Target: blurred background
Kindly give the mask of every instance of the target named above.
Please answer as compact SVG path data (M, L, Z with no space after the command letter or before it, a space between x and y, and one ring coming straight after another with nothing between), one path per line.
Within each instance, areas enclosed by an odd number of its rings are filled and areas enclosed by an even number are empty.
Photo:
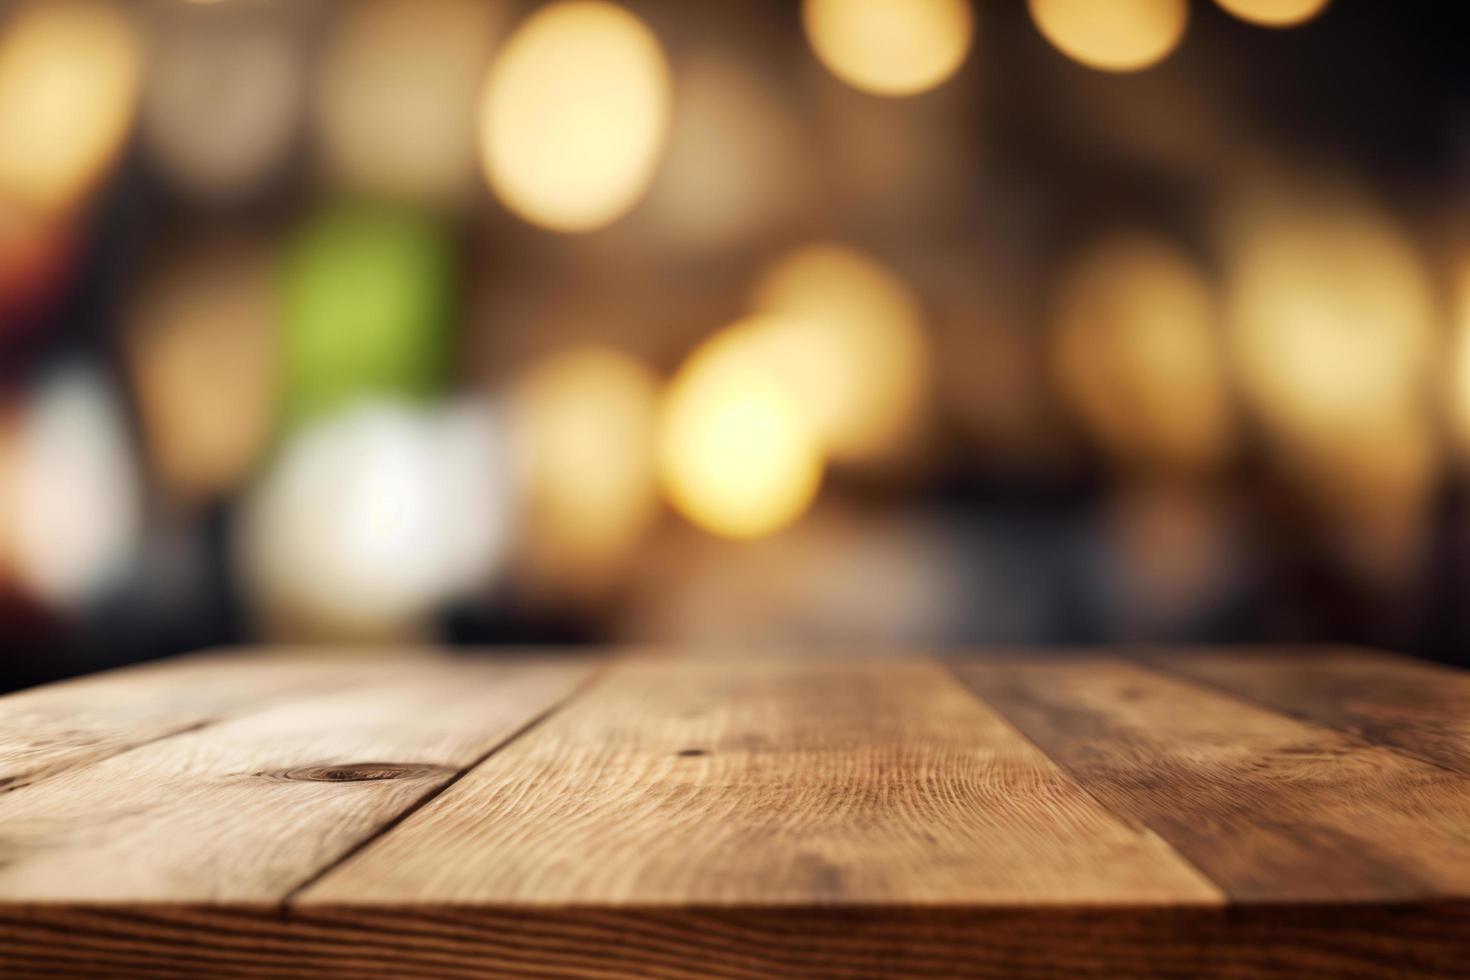
M1470 653L1470 69L1466 4L1361 0L269 0L0 0L0 689L223 643L1067 644L1101 642L1363 642L1464 664Z

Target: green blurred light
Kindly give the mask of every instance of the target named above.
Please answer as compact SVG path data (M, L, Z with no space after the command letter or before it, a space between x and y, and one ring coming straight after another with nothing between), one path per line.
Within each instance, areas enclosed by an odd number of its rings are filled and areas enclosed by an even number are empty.
M341 203L311 218L287 248L284 283L285 323L285 424L290 427L370 396L425 399L440 391L447 375L453 295L453 255L441 221L412 209Z

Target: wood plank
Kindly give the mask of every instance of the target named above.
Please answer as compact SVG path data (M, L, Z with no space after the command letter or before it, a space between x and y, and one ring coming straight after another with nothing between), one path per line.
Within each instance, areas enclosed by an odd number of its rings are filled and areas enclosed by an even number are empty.
M0 901L277 901L567 696L591 669L588 662L425 661L389 682L298 699L156 742L0 796Z
M589 692L495 756L297 897L295 903L481 903L485 905L743 906L950 904L1220 903L1220 893L1148 830L1118 822L935 662L761 662L625 662L613 667Z
M1365 739L1470 775L1470 672L1367 650L1304 650L1297 647L1249 651L1205 650L1141 653L1139 658L1157 668L1210 684L1299 717L1355 734Z
M1341 900L1384 902L1470 896L1470 779L1430 764L1116 658L1086 658L1061 661L957 662L957 673L1110 808L1148 824L1205 872L1235 901L1298 902Z
M226 655L201 655L122 669L23 691L0 698L0 791L26 785L53 773L98 760L296 692L318 690L333 677L345 681L353 677L341 657L265 654L243 649ZM358 678L404 658L380 657L359 669Z
M797 907L767 909L530 907L510 910L471 906L299 907L288 912L237 907L168 905L77 907L40 904L19 908L0 906L0 970L16 976L51 975L102 978L296 977L535 978L803 978L970 977L991 980L1050 980L1059 976L1097 978L1372 980L1413 977L1461 980L1470 950L1470 909L1463 905L1107 908Z

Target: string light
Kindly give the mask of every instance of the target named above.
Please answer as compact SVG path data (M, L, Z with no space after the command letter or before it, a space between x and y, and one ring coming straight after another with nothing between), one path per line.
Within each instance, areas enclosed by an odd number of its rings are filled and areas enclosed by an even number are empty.
M1331 0L1215 0L1221 7L1243 20L1262 26L1280 28L1299 26L1321 14Z
M1185 0L1027 0L1031 17L1046 39L1070 58L1086 66L1106 71L1131 72L1148 68L1166 58L1182 40L1188 22L1188 6Z
M822 63L839 78L858 89L885 96L909 96L934 88L952 76L964 61L973 43L974 17L968 0L804 0L803 22L809 42Z
M511 210L534 224L564 232L586 232L611 223L637 203L651 179L665 141L671 102L669 68L657 39L641 21L617 5L599 0L565 0L540 8L516 29L498 54L486 78L480 116L480 157L492 189Z

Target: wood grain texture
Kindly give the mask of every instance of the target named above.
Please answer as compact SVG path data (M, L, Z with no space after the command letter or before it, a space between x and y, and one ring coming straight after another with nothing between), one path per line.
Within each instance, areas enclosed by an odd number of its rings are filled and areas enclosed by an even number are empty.
M1303 719L1339 729L1470 775L1470 674L1442 666L1366 650L1309 650L1277 648L1261 650L1186 650L1138 654L1141 660L1163 670L1210 684Z
M308 690L330 677L343 677L340 659L272 657L266 665L249 656L202 656L141 666L32 689L0 699L0 791L33 782L49 774L94 761L295 692Z
M899 661L623 658L606 669L590 661L429 659L374 667L351 659L306 666L285 689L250 674L280 672L281 662L240 661L240 685L261 698L211 701L200 722L169 730L188 710L193 661L150 669L154 678L108 709L116 674L83 683L71 703L117 733L90 756L61 754L30 784L0 795L0 977L691 977L1276 978L1462 977L1470 957L1470 778L1414 755L1451 751L1455 700L1444 692L1416 719L1418 669L1397 663L1393 688L1368 654L1335 655L1255 675L1211 654L1198 680L1117 658ZM126 725L128 709L160 723L150 740ZM1461 676L1426 668L1448 691Z
M1130 815L1154 829L1238 902L1399 901L1460 898L1470 893L1470 779L1430 764L1117 659L1084 658L1057 662L956 663L955 671L1115 812Z
M590 690L307 890L299 902L470 902L506 905L578 904L745 905L977 904L1218 903L1221 895L1147 829L1118 822L936 663L760 662L627 662L614 667Z
M960 907L786 907L780 908L558 907L502 909L470 905L375 906L358 904L274 910L219 906L0 906L0 969L6 977L147 978L185 980L212 977L343 978L383 977L458 980L489 978L632 978L766 980L773 978L982 978L986 980L1054 980L1059 977L1194 980L1322 980L1461 979L1470 949L1470 909L1461 904L1200 907L975 909Z
M146 745L0 796L0 901L278 901L566 696L590 669L586 663L462 663L425 661L374 684L305 697ZM354 667L339 663L337 675L351 677Z

